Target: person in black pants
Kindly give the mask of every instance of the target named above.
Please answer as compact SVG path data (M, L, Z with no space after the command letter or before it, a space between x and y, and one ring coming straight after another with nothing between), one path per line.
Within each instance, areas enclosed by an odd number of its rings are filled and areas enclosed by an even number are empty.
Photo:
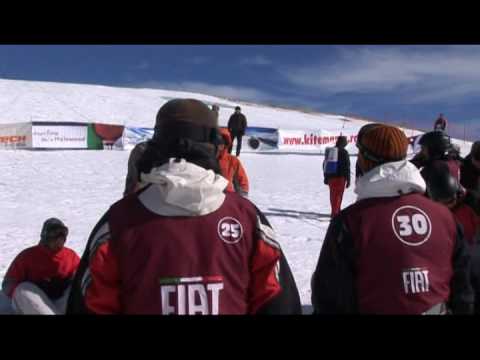
M228 124L228 128L230 132L232 139L232 144L233 144L234 139L238 140L237 141L236 156L238 157L240 154L242 142L242 137L244 136L247 125L247 120L244 114L241 113L241 107L237 106L234 113L230 117ZM232 151L232 146L231 144L229 148L229 153L233 152Z

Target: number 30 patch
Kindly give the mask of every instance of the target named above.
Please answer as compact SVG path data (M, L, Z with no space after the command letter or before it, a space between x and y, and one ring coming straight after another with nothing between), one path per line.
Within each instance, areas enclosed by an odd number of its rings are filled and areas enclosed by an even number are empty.
M220 220L218 224L218 229L217 227L219 237L227 244L234 244L240 241L243 235L243 228L240 222L236 219L232 217L225 217Z
M432 229L431 221L426 213L422 210L413 206L403 206L396 210L392 216L392 228L397 238L403 243L410 246L418 246L423 244L430 238Z

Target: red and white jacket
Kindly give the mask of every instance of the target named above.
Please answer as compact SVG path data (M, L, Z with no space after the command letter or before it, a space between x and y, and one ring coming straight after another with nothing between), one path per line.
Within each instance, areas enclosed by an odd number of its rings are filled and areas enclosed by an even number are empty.
M246 314L269 313L288 314L301 313L301 307L294 279L272 229L263 215L250 201L234 193L223 193L228 182L222 177L183 160L178 163L173 161L142 175L142 181L149 183L140 193L130 195L114 204L103 217L92 232L71 292L67 313L128 314Z

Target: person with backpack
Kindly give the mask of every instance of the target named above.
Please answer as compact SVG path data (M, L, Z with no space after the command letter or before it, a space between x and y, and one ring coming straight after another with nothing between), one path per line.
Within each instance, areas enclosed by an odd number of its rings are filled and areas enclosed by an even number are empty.
M326 152L324 164L324 184L328 185L330 190L330 194L331 214L332 218L340 212L343 196L345 189L350 187L350 160L348 151L345 148L348 143L346 136L338 136L335 147L329 148Z

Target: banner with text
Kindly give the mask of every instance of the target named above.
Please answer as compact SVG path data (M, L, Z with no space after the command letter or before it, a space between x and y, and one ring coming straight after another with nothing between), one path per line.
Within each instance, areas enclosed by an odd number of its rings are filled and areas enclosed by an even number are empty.
M14 123L12 124L4 124L0 125L0 149L21 149L30 148L32 144L32 128L31 123Z
M348 143L346 148L350 154L356 154L358 150L355 145L357 138L357 131L344 131L336 133L324 130L309 131L301 130L292 130L278 129L278 150L286 152L313 152L324 153L326 148L333 147L340 135L346 136Z
M34 124L32 127L32 148L43 148L60 149L64 148L73 149L87 149L87 132L88 128L87 124L81 125L68 125L64 123L58 125L49 123L49 125L40 125Z

